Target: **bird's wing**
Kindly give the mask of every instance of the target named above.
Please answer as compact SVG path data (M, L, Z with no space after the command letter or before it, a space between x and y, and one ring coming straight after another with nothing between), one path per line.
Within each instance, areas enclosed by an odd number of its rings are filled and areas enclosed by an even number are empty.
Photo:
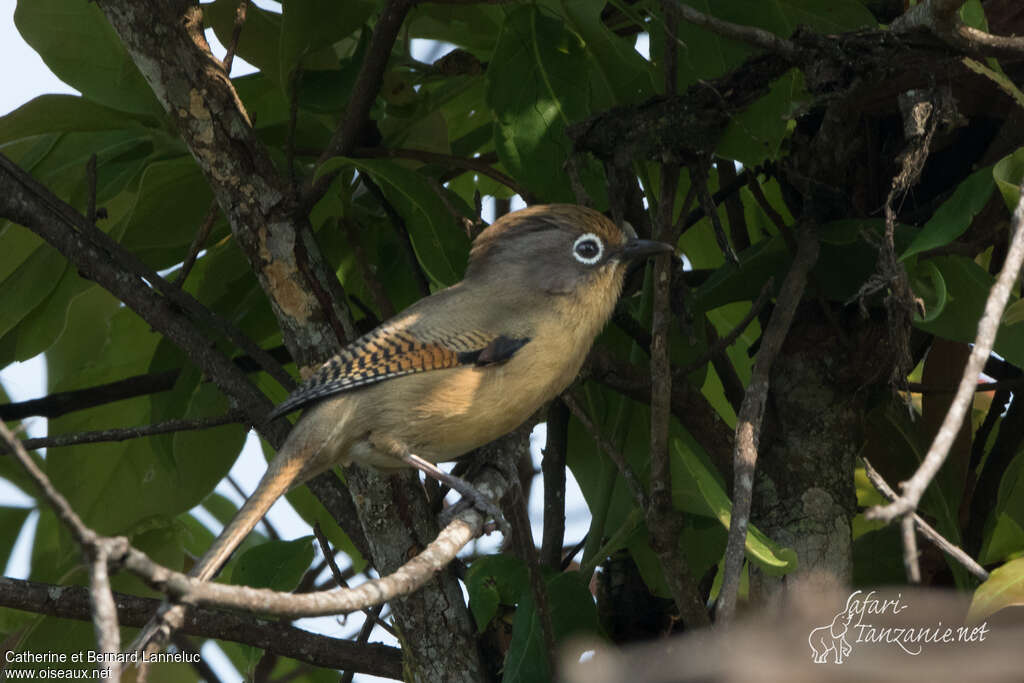
M482 366L505 362L529 341L528 337L517 337L473 331L441 335L409 325L386 323L354 341L325 363L268 416L272 419L331 395L409 374L469 365Z

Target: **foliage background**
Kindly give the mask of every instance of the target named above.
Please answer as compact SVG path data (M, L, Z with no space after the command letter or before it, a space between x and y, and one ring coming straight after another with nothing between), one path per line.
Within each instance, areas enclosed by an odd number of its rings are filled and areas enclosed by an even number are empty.
M502 212L517 193L534 202L589 200L652 233L665 195L690 269L673 278L670 347L680 401L668 430L671 506L681 514L677 540L702 600L715 597L729 514L731 432L769 308L724 353L703 359L746 316L771 277L775 293L792 262L791 230L811 228L822 246L807 296L773 386L752 535L746 547L755 595L775 591L780 575L824 567L857 586L904 581L897 532L863 520L862 509L880 500L854 458L866 454L892 483L906 477L921 459L949 399L941 390L912 393L913 420L888 382L902 350L891 329L906 327L909 379L927 390L955 383L1002 252L1021 174L1019 60L990 58L971 71L955 49L909 44L879 65L850 51L824 67L764 65L755 48L681 21L676 45L665 45L666 16L659 3L420 4L406 16L364 127L342 155L331 138L353 97L383 5L369 0L251 5L236 50L259 71L232 81L282 191L307 193L321 178L326 192L308 208L308 227L343 288L353 327L363 327L460 278L482 198ZM155 97L99 6L67 0L34 0L18 4L16 27L56 75L84 95L44 95L0 119L0 151L82 213L88 210L87 160L97 156L96 204L106 209L98 227L151 267L174 280L201 224L211 227L184 289L263 348L297 350L239 244L238 212L210 211L228 195ZM165 390L50 418L49 435L225 414L232 402L183 352L27 229L9 221L0 226L0 366L46 353L48 393L55 394L139 376L172 378ZM127 535L157 560L179 567L213 538L191 511L199 504L223 522L236 506L214 490L233 464L248 430L237 422L205 431L51 449L39 460L85 521L100 533ZM617 471L580 422L568 419L565 455L593 518L578 572L553 572L549 580L552 623L559 640L580 630L625 643L671 629L673 591L643 515ZM1000 393L979 393L970 423L921 509L940 531L990 568L1002 567L990 612L1021 599L1024 516L1020 458L1024 408L1007 385ZM646 364L654 287L640 276L575 393L606 439L622 450L645 483L650 473L650 410L618 377ZM954 92L955 114L936 131L919 184L896 202L895 256L921 308L894 319L880 293L866 299L866 319L854 300L877 266L885 200L905 146L897 97L905 89L935 86ZM548 674L521 559L512 554L474 558L465 577L476 629L508 638L484 656L508 680L539 680ZM692 3L722 19L783 35L830 36L880 28L896 17L887 3L782 1ZM294 589L312 560L312 545L255 537L226 577ZM42 508L32 548L31 579L55 585L83 581L79 557L51 513ZM5 609L2 624L23 649L88 648L90 627ZM1018 291L1000 330L988 375L1013 383L1024 363L1024 315ZM970 1L959 12L968 25L1007 35L1020 19L1005 3ZM357 570L365 561L305 489L289 497L303 519L319 522ZM975 592L979 583L957 564L925 551L926 583ZM687 197L704 177L740 266L729 264L712 221ZM279 676L297 666L231 643L224 649L240 672L255 674L261 660ZM231 44L235 1L203 3L206 23L224 44ZM808 403L819 413L852 417L808 428L799 472L786 441L807 418ZM827 523L839 519L839 538L791 502L813 489L827 491ZM7 557L28 512L15 506L0 508L0 556ZM410 55L410 38L446 41L461 50L429 65ZM607 559L604 590L595 608L588 573ZM643 624L620 619L615 607L643 599ZM250 377L273 401L286 391L264 372ZM667 161L684 167L678 189L662 194ZM4 458L0 475L31 495L22 475ZM149 594L134 578L119 576L115 589ZM650 34L650 60L633 49L639 34ZM241 350L211 333L218 350L235 358ZM686 93L691 111L673 109L672 93ZM665 55L676 52L675 79L666 76ZM661 105L671 131L647 115ZM806 553L819 540L827 549L820 558Z

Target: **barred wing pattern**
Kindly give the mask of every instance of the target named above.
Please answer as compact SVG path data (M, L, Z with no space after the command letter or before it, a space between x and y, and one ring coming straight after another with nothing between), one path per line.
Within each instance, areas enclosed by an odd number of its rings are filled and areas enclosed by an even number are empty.
M370 332L351 343L338 354L327 361L267 417L273 419L328 396L405 375L465 365L486 365L507 360L529 340L473 331L431 339L423 339L405 327L384 325Z

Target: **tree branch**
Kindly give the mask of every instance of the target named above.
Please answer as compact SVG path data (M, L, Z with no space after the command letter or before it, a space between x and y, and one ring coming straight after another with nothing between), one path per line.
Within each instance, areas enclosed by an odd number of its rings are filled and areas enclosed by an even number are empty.
M1020 198L1013 214L1010 229L1012 240L1002 268L987 298L983 314L979 322L977 335L956 393L945 417L923 461L909 481L901 484L902 494L897 500L885 506L879 506L866 511L866 518L890 522L896 518L914 513L924 492L944 462L974 397L978 377L990 355L1003 313L1024 261L1024 184L1022 184Z
M246 615L195 608L190 612L180 633L250 645L318 667L355 670L368 674L402 680L401 651L397 648L381 645L356 645L346 640L332 638L302 630L287 624L256 619ZM59 586L4 577L0 577L0 606L68 619L87 621L91 619L90 590L83 586ZM114 592L113 596L119 621L123 626L142 627L160 605L160 600L140 597Z
M762 339L736 425L733 483L733 505L726 549L723 581L717 609L718 623L729 623L734 614L748 528L760 430L769 387L771 368L791 325L797 306L802 298L808 273L816 261L818 253L818 239L809 229L800 236L796 257L782 285L776 305Z
M388 0L377 21L366 53L346 108L346 114L319 158L318 165L332 157L350 155L355 148L368 119L371 107L377 96L393 45L403 22L414 3L410 0ZM321 198L338 173L323 174L307 188L302 199L302 206L310 207Z
M698 11L678 0L672 0L678 15L684 20L695 25L703 27L719 35L788 56L794 56L797 51L797 46L790 41L779 37L765 30L724 21Z
M201 430L238 422L244 420L244 413L240 411L231 411L223 415L203 418L185 419L174 419L139 427L79 432L48 437L26 439L21 443L25 449L32 449L62 447L85 444L121 441L155 435L185 431Z
M915 512L912 516L914 524L921 533L941 550L952 557L981 581L989 579L989 573L964 551L950 542L919 516ZM861 457L865 467L865 471L869 480L881 494L891 501L897 500L898 496L866 458Z

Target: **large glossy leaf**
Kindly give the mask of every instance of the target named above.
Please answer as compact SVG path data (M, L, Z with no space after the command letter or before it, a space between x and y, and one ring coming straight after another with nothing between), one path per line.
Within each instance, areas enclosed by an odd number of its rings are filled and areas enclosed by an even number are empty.
M150 163L142 174L136 201L124 227L122 245L137 254L151 266L159 270L180 262L184 257L208 209L212 194L199 168L190 156ZM215 233L210 238L211 243L221 236Z
M995 164L992 170L993 177L1007 207L1011 212L1015 210L1020 200L1020 189L1021 183L1024 179L1024 148L1020 148L1013 153L1005 157Z
M631 104L642 101L657 91L654 66L635 51L633 35L621 37L612 32L602 20L602 5L588 0L570 0L563 2L552 2L547 5L553 10L562 12L571 27L584 41L587 58L592 64L590 81L595 84L600 83L600 91L607 93L602 100L594 100L594 107L602 109L615 105Z
M976 589L966 620L971 623L979 623L1000 610L1007 607L1024 605L1024 558L1019 558L1009 562L993 571L988 579Z
M803 86L803 76L798 70L791 70L776 81L767 94L757 100L741 114L732 118L718 142L716 153L726 159L733 159L747 166L755 166L777 158L783 141L790 128L790 122L795 115L799 104L808 97Z
M496 116L494 134L495 146L502 164L541 198L547 201L572 201L574 197L569 180L563 167L572 150L564 131L570 123L581 120L589 114L589 88L585 77L588 67L583 45L575 34L569 32L561 22L533 6L522 6L508 14L487 72L487 102Z
M548 659L544 653L545 643L533 592L524 586L517 598L518 603L511 637L505 659L502 681L509 682L550 680L552 675L548 668ZM555 642L564 645L566 640L575 635L593 635L599 632L596 608L585 578L575 571L550 575L545 581L550 618Z
M924 331L958 341L973 342L977 334L977 326L994 279L989 273L968 258L957 256L941 256L931 259L941 274L948 293L946 306L939 317L930 321L916 321L915 325ZM1024 325L1001 325L995 341L994 351L1018 366L1024 364Z
M447 42L471 51L485 61L493 49L507 9L495 5L479 3L457 6L447 3L419 3L411 10L405 24L413 37Z
M318 176L348 165L352 165L369 174L378 184L403 218L418 259L428 276L439 287L449 286L461 279L469 254L469 238L457 225L438 193L446 190L432 188L424 177L390 160L378 159L348 159L337 157L325 162L317 171Z
M6 567L15 543L29 514L33 511L30 507L18 507L0 506L0 565Z
M79 2L75 0L19 0L14 16L16 26L28 44L34 48L54 74L92 100L108 107L128 112L162 116L164 112L97 4Z
M953 195L939 207L907 249L899 256L901 261L917 253L948 244L965 232L975 216L986 204L994 188L992 169L986 167L973 173L958 185Z
M470 608L480 632L484 630L497 613L500 605L513 606L529 587L528 571L522 561L510 555L492 555L478 558L472 564L466 574L466 586L470 599Z
M675 468L677 461L684 466L686 475L694 481L699 492L703 509L700 514L709 515L715 518L728 530L731 517L731 503L722 485L707 465L679 440L672 441L673 464L673 498L683 487L675 485L678 479ZM774 575L786 574L796 569L797 563L796 553L791 549L779 546L751 524L746 539L746 550L747 558L756 563L764 572ZM677 501L677 506L691 507L693 502Z
M141 127L145 119L128 113L100 105L83 97L63 94L49 94L36 97L0 119L0 143L46 133L109 130Z
M281 29L280 56L280 82L288 82L291 73L301 62L304 57L336 42L358 30L374 11L376 4L368 0L347 0L343 3L332 0L304 0L300 2L290 2L283 4L283 17Z
M291 541L269 541L252 548L241 556L233 569L231 576L231 583L259 588L267 588L279 591L289 591L294 589L311 563L314 555L312 536L307 536Z

